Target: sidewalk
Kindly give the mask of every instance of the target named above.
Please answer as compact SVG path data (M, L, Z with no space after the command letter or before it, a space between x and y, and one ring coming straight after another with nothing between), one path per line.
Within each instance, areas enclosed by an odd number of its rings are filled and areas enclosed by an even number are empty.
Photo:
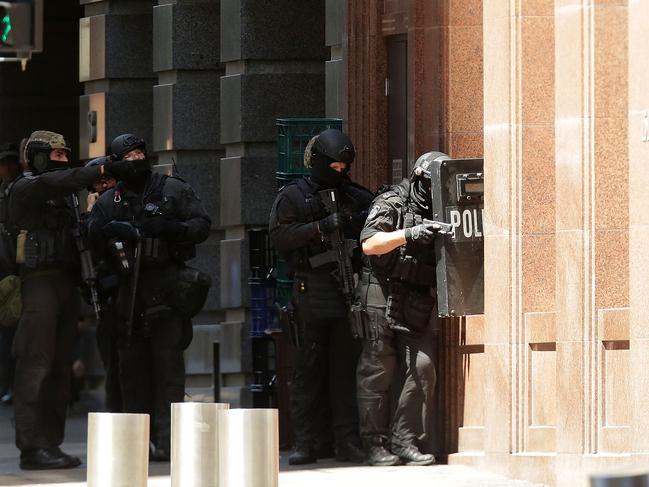
M337 487L356 487L367 485L374 487L396 487L400 485L411 487L541 487L537 484L520 481L508 480L499 476L461 466L403 467L373 467L334 463L325 461L309 467L291 467L286 463L289 452L280 452L280 472L279 483L280 487L329 487L333 485ZM82 412L73 412L67 423L66 434L66 441L62 447L65 452L79 456L85 464L80 468L69 470L23 472L18 467L18 451L14 445L14 435L12 422L13 410L8 407L0 407L0 486L65 487L82 487L86 485L85 459L86 455L86 415ZM170 483L168 463L149 463L149 487L169 487Z

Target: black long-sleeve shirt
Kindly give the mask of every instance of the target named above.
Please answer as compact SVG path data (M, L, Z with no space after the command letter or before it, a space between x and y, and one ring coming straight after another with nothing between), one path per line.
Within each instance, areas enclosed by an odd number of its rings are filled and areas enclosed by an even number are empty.
M296 257L297 251L308 248L307 253L311 255L327 250L316 222L328 215L318 195L320 187L308 177L286 186L278 194L271 211L269 225L269 232L274 247L281 254L286 256L294 270L300 266ZM346 182L338 188L339 202L339 212L344 216L343 232L345 238L357 240L365 222L368 207L372 200L373 196L368 190L351 182ZM355 252L354 262L360 259L360 252Z
M95 249L100 255L105 249L101 247L105 240L102 230L106 224L114 220L141 223L145 216L145 207L147 203L152 203L159 207L157 211L169 219L182 222L186 227L186 232L181 236L170 238L174 243L187 244L196 244L208 239L211 224L211 220L202 203L189 184L177 178L164 176L153 172L148 179L143 191L137 192L120 185L104 192L99 198L93 208L88 221L89 235Z
M9 220L14 229L33 231L53 224L51 207L57 203L62 207L66 206L63 201L65 197L88 186L101 177L101 170L100 166L93 166L51 171L36 175L31 173L26 173L15 182L10 190L9 206L8 210ZM69 213L72 218L72 210L69 208Z

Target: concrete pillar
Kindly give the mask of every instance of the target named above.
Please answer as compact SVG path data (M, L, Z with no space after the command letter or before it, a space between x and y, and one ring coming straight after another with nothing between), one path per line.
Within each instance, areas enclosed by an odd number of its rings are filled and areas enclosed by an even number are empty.
M248 281L247 229L253 226L266 226L272 202L276 194L276 134L275 119L283 117L322 117L325 113L325 88L324 63L329 57L325 43L325 0L290 1L221 0L221 60L225 65L225 74L221 79L221 125L220 136L226 152L220 167L220 222L226 237L220 244L220 305L227 311L224 326L234 341L230 343L223 342L222 349L231 349L237 346L247 350L246 308L249 300ZM238 364L234 363L222 372L232 374L225 380L235 384L243 384L243 373L250 364L245 355ZM221 398L236 405L238 400L230 395Z
M196 190L212 220L212 230L209 239L197 247L197 257L191 264L211 275L213 284L202 312L193 319L194 339L186 353L187 375L187 388L193 396L202 397L210 392L204 383L212 369L212 343L221 337L218 324L223 318L220 301L219 242L222 237L219 202L220 186L219 164L224 152L220 140L219 112L220 108L219 83L223 72L220 60L220 0L159 0L153 8L153 71L158 78L153 90L152 120L153 124L152 148L157 152L159 164L176 165L177 173Z
M80 1L84 7L83 16L79 22L79 79L83 85L83 93L79 102L79 148L81 160L104 155L112 139L120 134L129 132L145 138L151 151L152 139L152 88L153 84L152 59L152 20L151 3L145 0L103 0L94 2Z

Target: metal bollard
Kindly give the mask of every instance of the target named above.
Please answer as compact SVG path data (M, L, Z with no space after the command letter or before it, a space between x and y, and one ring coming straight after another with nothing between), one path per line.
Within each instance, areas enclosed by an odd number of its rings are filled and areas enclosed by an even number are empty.
M224 411L229 408L229 404L217 403L175 403L171 405L171 487L214 487L218 486L219 464L219 438L218 417L219 411Z
M213 367L212 371L214 403L220 403L220 390L221 384L220 361L220 341L213 341L213 348L212 363Z
M278 415L276 409L230 409L219 416L220 452L220 480L219 487L278 487L279 460L278 433Z
M87 474L87 487L146 487L148 475L149 441L149 414L140 414L88 413Z
M590 476L590 487L649 487L649 474L646 468L643 470L620 470L613 472L594 474Z

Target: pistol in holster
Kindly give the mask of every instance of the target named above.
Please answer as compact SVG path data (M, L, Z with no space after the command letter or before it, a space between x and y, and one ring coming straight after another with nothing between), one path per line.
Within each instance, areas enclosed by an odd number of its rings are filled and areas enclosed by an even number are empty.
M286 305L281 305L277 304L280 327L288 336L291 342L295 347L300 348L302 341L302 332L300 324L300 320L298 320L293 304L290 302Z

